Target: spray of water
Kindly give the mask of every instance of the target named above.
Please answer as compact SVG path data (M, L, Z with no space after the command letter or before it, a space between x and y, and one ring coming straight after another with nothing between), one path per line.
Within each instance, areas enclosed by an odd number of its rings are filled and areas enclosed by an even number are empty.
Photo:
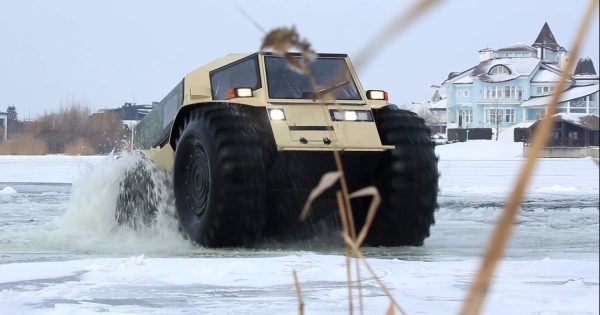
M73 183L71 199L64 215L56 223L57 228L49 236L60 242L69 240L68 246L76 250L88 252L124 254L147 253L159 253L172 254L178 251L187 251L192 245L179 231L169 174L155 166L151 161L135 155L126 155L117 159L111 156L99 163L87 174ZM146 198L143 203L134 199L128 206L128 210L132 211L126 222L117 221L120 212L116 211L119 195L123 196L124 189L134 189ZM139 176L139 172L145 172L145 176Z

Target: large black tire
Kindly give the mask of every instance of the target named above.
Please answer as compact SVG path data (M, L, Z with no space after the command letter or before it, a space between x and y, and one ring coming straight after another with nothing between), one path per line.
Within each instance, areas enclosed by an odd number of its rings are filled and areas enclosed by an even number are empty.
M173 181L176 207L182 228L192 240L205 247L248 246L260 238L266 220L265 207L266 169L275 148L272 134L269 128L266 111L262 108L250 108L229 104L212 104L199 107L191 112L183 125L181 134L177 142L173 173Z
M396 105L390 105L374 111L374 115L382 143L386 145L394 145L395 149L384 152L376 172L375 182L382 197L382 202L366 240L370 246L422 246L425 238L429 236L430 227L434 222L434 213L437 207L438 180L439 176L434 146L430 138L430 131L422 119L412 112L398 109Z
M119 191L116 204L115 215L117 226L121 227L125 226L138 231L152 224L158 212L159 200L159 196L157 193L157 178L153 177L153 173L157 174L158 170L150 161L144 160L138 160L133 167L128 169L123 175L119 183Z

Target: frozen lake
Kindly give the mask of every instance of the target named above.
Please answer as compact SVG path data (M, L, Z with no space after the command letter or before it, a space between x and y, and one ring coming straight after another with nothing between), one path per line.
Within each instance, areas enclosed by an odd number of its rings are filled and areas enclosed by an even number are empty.
M335 235L321 236L315 240L292 244L266 243L253 250L243 249L212 250L193 246L179 234L174 223L166 220L146 232L116 231L109 223L112 214L110 195L115 189L115 174L120 170L113 160L95 157L0 157L0 313L53 314L117 313L160 314L206 314L241 313L268 314L297 313L296 297L291 272L296 269L303 289L307 314L348 313L344 259L339 238ZM599 212L598 167L589 159L542 159L518 219L513 237L485 308L485 314L599 314ZM472 141L438 147L441 191L435 225L424 247L364 248L365 254L401 305L411 314L456 314L491 231L522 162L519 144L510 142ZM364 297L367 313L383 314L389 304L371 277L363 276Z

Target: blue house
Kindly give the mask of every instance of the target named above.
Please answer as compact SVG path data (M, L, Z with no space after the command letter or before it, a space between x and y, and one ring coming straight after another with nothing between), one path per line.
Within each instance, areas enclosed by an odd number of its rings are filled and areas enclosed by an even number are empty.
M570 54L557 43L547 23L546 22L532 46L518 43L496 50L488 48L479 51L479 64L462 72L452 72L441 86L447 90L447 128L493 128L499 125L506 127L518 126L527 127L545 115L545 107L549 102L560 75L560 69L565 66ZM580 59L574 74L570 76L567 88L560 99L559 112L568 113L598 114L599 78L590 58Z

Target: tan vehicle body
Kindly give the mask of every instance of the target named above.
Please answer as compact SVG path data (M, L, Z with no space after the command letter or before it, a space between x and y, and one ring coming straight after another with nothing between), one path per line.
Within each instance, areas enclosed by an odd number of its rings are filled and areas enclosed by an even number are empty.
M233 64L255 54L248 53L244 54L231 54L215 60L187 74L183 81L183 103L179 108L174 120L181 119L189 107L218 102L223 103L232 103L256 107L263 107L267 116L270 109L281 109L285 114L285 120L270 120L271 126L278 151L291 150L314 151L382 151L395 148L394 146L382 145L375 121L334 121L330 115L330 110L356 110L367 111L380 108L388 104L386 100L369 100L348 57L344 55L334 55L338 57L343 57L361 98L360 100L337 100L325 95L316 99L271 99L268 92L269 86L265 66L265 55L273 55L269 53L257 53L261 87L252 91L252 97L237 97L226 100L214 100L212 93L210 75L211 71ZM174 148L166 142L149 150L141 150L147 156L164 169L171 170L173 165ZM172 126L170 138L175 127Z
M341 228L335 189L330 189L312 201L310 214L301 221L299 217L309 195L326 173L342 167L348 192L370 186L380 191L381 203L364 242L372 246L421 246L429 234L437 204L438 181L437 160L429 129L422 118L387 101L387 94L382 90L364 90L346 54L319 54L309 61L296 52L283 56L265 52L227 55L189 73L135 126L133 143L135 150L147 155L123 175L115 213L116 223L137 229L151 224L165 202L174 204L180 229L192 241L205 247L228 247L253 246L259 242L311 240ZM368 221L369 201L363 197L352 201L354 230L362 230ZM156 194L157 187L163 187L167 194Z

